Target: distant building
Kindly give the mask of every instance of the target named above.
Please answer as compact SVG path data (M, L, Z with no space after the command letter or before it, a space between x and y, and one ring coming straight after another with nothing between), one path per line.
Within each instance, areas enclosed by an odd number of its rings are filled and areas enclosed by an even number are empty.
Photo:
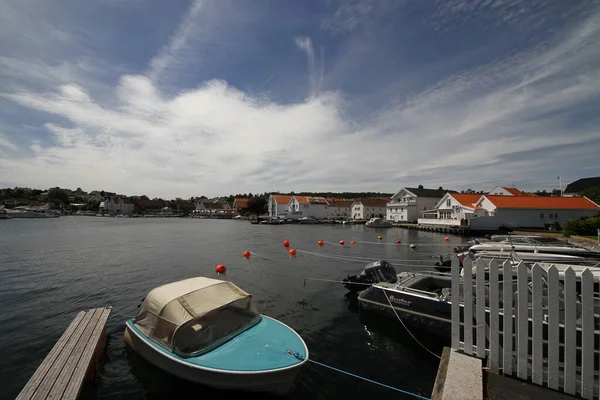
M486 210L475 205L483 195L477 194L449 193L444 195L432 209L421 212L422 217L418 219L418 223L422 225L434 225L453 226L468 225L468 220L476 217L488 215Z
M310 217L318 219L322 219L327 218L329 204L325 198L317 196L305 196L295 195L290 198L287 216L294 218Z
M249 198L235 198L233 205L233 209L239 213L240 214L246 214L248 211L248 206ZM232 208L227 205L229 210L230 209Z
M382 218L386 218L386 208L388 201L387 199L375 199L371 198L367 199L358 200L352 203L351 207L352 219L359 219Z
M290 209L289 208L289 204L292 197L291 195L271 194L268 200L268 213L270 217L277 217L281 215L289 213Z
M133 213L134 206L128 199L124 199L120 197L116 196L110 196L104 198L99 207L100 213L105 214L109 214L114 215L118 214L129 215Z
M428 189L420 186L416 188L405 187L400 189L397 193L392 196L386 207L386 219L393 222L417 222L421 215L421 212L434 208L444 195L450 191L441 188L437 189Z
M328 201L329 205L328 212L328 218L350 218L352 214L352 205L355 201L339 200L332 199Z

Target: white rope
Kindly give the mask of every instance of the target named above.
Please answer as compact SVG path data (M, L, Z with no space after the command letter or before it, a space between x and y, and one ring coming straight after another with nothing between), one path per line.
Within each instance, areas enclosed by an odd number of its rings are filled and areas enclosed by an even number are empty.
M381 288L392 310L398 319L409 334L418 344L428 352L439 359L441 359L441 357L429 349L418 340L407 327L402 320L396 311L387 294L384 288Z

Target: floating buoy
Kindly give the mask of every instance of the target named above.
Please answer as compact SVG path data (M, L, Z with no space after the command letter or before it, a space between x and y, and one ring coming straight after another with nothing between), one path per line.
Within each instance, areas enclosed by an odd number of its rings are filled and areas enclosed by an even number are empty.
M382 240L383 239L383 235L382 237L381 235L377 237L378 240Z
M416 248L416 245L414 244L410 244L410 248L412 249Z
M345 241L344 240L340 240L339 243L342 247L343 246L345 245Z
M397 245L401 244L401 240L400 239L396 239L395 242Z
M451 239L449 237L445 237L444 240L446 242L447 242Z
M323 246L324 245L324 241L322 240L320 240L317 242L318 246Z
M217 274L225 274L226 270L226 267L222 264L220 264L216 266L215 270Z
M246 259L249 259L251 255L251 252L250 251L246 251L243 253L243 257Z
M286 239L283 243L284 247L288 248L290 246L290 242L287 240Z
M351 243L352 245L356 244L356 241L352 240Z
M293 259L296 255L296 250L294 249L290 249L288 253L289 253L290 257L291 258Z

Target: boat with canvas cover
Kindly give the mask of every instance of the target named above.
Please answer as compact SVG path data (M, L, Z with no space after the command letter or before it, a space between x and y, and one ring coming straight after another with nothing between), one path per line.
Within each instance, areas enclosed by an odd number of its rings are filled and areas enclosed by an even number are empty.
M152 364L180 378L218 388L266 392L283 395L291 389L299 368L308 359L308 350L302 338L290 327L272 318L258 313L253 305L251 296L231 282L201 277L196 277L160 286L150 291L142 303L136 317L126 322L125 343ZM300 357L291 356L288 351L297 352Z

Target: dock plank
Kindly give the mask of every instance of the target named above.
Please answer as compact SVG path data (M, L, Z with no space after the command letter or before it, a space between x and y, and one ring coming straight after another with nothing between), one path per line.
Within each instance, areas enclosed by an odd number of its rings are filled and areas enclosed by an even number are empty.
M33 395L45 377L47 373L53 365L67 343L83 318L86 312L82 311L77 314L77 315L41 364L17 397L16 400L28 399Z
M76 399L79 394L85 378L86 372L89 368L97 348L105 332L105 327L111 308L99 308L90 310L79 312L18 396L17 399L21 400Z
M73 400L77 398L80 392L82 384L84 380L91 360L94 355L96 349L96 345L100 339L105 328L106 322L112 309L107 308L103 310L90 339L90 344L87 346L74 371L72 377L65 390L63 397L66 400Z

